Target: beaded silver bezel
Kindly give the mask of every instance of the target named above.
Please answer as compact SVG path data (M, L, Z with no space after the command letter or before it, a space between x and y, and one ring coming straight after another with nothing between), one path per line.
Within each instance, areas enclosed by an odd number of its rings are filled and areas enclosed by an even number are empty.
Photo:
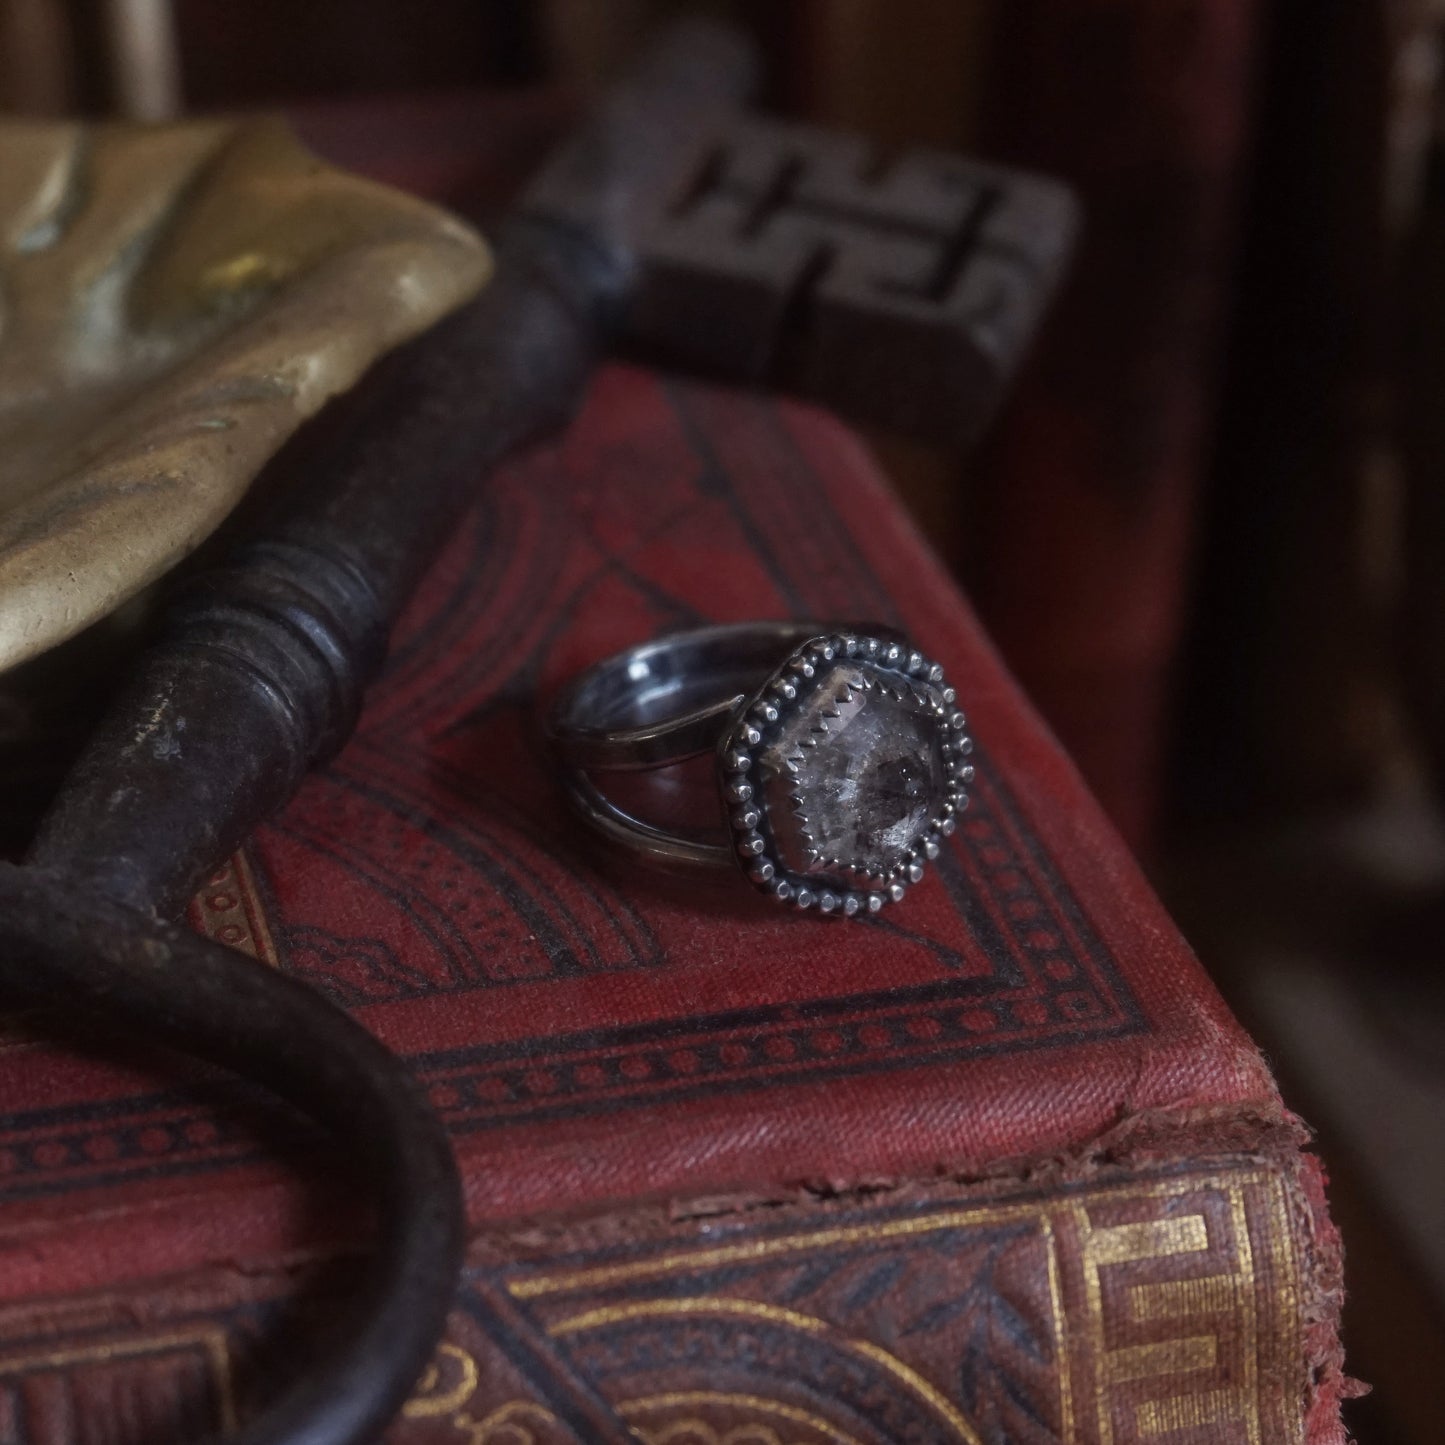
M897 639L847 633L816 636L798 647L741 708L719 744L717 758L720 791L731 832L734 855L747 879L758 889L791 908L845 918L876 914L887 904L901 901L910 885L922 880L927 862L936 858L968 802L967 786L974 776L967 724L941 666ZM884 874L859 875L859 886L843 888L787 868L779 854L764 788L754 786L760 755L823 683L827 672L837 663L855 662L866 686L882 688L897 704L936 722L947 776L942 797L898 863ZM799 806L794 811L806 830L807 820ZM835 861L819 859L826 866L846 868Z

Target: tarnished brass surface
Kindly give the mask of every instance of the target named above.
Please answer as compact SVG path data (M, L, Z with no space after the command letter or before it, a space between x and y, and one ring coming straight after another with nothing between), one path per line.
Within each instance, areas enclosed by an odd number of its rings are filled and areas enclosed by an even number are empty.
M461 223L420 202L327 166L305 151L279 119L149 126L0 123L0 670L38 653L102 616L166 571L216 528L281 442L329 397L349 387L377 356L423 329L476 292L491 270L485 243Z

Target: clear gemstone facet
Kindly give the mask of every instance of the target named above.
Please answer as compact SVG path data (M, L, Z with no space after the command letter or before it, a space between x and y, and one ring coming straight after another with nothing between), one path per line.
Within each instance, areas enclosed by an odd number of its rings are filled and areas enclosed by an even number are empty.
M937 720L865 663L840 662L823 669L817 685L797 706L759 757L770 822L779 859L793 873L817 875L847 888L868 877L880 878L899 865L946 798L947 772Z

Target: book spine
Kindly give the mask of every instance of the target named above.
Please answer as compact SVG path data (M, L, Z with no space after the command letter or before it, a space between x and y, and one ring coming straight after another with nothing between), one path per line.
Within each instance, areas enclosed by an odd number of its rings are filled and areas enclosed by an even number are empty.
M933 1184L882 1188L867 1197L633 1213L476 1238L446 1339L387 1439L397 1442L759 1442L1125 1442L1201 1438L1265 1445L1339 1442L1339 1374L1331 1355L1339 1262L1310 1163L1288 1151L1134 1169L1098 1168L1087 1181L1038 1189ZM93 1439L181 1438L246 1418L336 1299L346 1272L333 1265L301 1271L252 1264L109 1296L32 1302L0 1316L0 1439L34 1445Z
M1146 844L1155 807L1166 685L1177 643L1233 231L1231 222L1245 137L1257 7L1244 0L1013 0L998 8L982 127L983 153L1058 176L1078 188L1085 226L1073 271L983 465L973 593L994 639L1130 844Z

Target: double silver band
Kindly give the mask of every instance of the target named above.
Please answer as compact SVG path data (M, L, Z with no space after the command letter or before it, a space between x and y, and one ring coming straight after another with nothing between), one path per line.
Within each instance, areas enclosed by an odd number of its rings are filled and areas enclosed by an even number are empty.
M546 725L570 799L584 821L606 841L658 865L693 870L741 869L757 888L792 906L850 917L900 899L952 831L973 771L965 759L972 747L941 670L887 627L768 621L718 625L680 632L623 651L582 672L556 699ZM600 777L669 767L710 753L715 756L717 798L724 825L706 838L636 817L611 798Z
M752 621L710 626L672 634L616 654L580 673L555 701L545 724L571 801L583 819L604 838L657 864L686 869L731 870L737 865L730 843L690 839L633 816L609 799L590 773L653 769L713 752L733 722L774 669L797 647L829 631L827 624L802 621Z

